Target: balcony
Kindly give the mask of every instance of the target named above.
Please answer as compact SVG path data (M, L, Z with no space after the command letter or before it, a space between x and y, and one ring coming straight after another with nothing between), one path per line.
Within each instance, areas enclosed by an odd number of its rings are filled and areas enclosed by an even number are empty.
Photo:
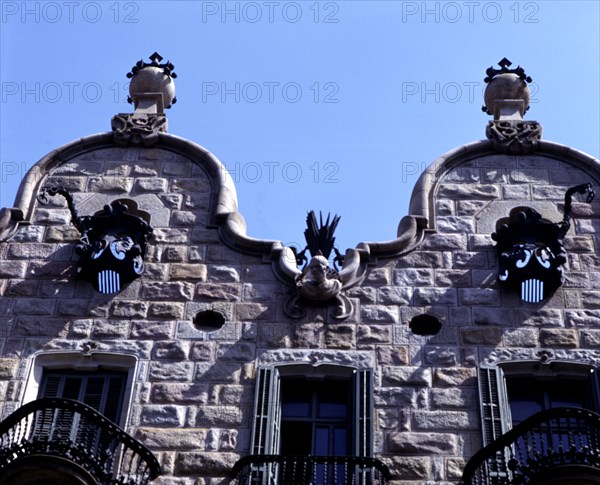
M145 485L160 474L160 464L149 450L91 407L78 401L59 398L44 398L24 405L0 423L0 484L24 483L52 483L92 485Z
M238 460L233 469L233 485L387 485L389 478L389 471L385 464L375 458L344 456L292 456L270 455L251 455Z
M600 482L600 415L584 409L572 408L556 408L540 412L527 419L475 454L466 465L463 476L464 485L497 485L542 484L563 485L572 484L585 485Z

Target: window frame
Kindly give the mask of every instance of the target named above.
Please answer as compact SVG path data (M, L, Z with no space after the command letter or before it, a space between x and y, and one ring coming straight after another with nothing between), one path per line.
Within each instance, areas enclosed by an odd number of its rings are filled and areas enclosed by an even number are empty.
M127 429L131 415L130 411L133 400L133 393L139 370L139 358L133 355L98 351L94 351L88 354L81 352L40 352L33 357L21 400L21 405L38 399L45 371L68 371L92 373L97 372L114 371L126 374L119 419L115 423L123 429Z
M284 365L259 366L257 373L251 441L251 455L274 455L279 454L281 438L281 379L299 377L310 379L325 379L330 378L349 379L351 387L351 400L350 405L352 416L350 422L351 430L350 456L373 457L373 431L372 426L373 400L373 369L368 368L362 369L338 365L324 364L314 366L307 364L288 364Z
M483 446L489 445L513 427L513 420L511 415L507 384L507 379L513 378L550 379L562 378L582 380L588 380L590 388L590 400L593 406L592 411L598 412L600 408L600 373L599 369L592 364L557 360L548 362L532 361L513 361L501 363L494 365L480 365L478 372L479 401L482 430Z

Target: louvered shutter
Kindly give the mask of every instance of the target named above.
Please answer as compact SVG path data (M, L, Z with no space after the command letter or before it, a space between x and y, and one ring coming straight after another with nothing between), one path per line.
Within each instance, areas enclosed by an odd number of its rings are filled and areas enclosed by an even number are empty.
M501 368L496 367L480 366L478 382L479 383L480 405L482 425L483 445L486 446L494 441L511 428L510 409L508 402L504 374ZM488 477L504 480L510 473L506 466L510 458L508 449L498 451L498 460L488 460L486 464Z
M79 373L71 371L45 371L38 398L51 397L59 397L77 400L89 405L112 421L118 422L120 417L126 379L126 373L118 372Z
M366 457L371 457L373 454L373 435L372 431L373 415L373 369L359 369L354 374L353 392L354 394L354 430L355 436L354 440L355 444L354 449L355 456Z
M252 434L252 451L253 455L270 454L277 454L279 450L279 437L281 410L280 401L280 382L278 369L272 367L260 367L257 372L257 378L254 409L255 413ZM264 464L252 468L251 472L250 481L253 485L264 484L276 484L277 469L275 465Z
M493 367L481 366L479 370L479 384L480 406L482 425L482 431L484 446L489 444L497 439L511 427L510 416L510 409L508 403L504 375L501 368L497 367Z

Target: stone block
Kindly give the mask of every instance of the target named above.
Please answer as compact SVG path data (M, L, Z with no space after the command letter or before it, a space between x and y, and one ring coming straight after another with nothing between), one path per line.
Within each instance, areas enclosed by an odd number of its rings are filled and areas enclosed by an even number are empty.
M173 363L151 362L149 372L149 380L153 382L160 381L177 381L182 382L191 380L193 368L193 364L190 362L177 362Z
M540 332L540 345L545 347L576 348L579 344L579 340L577 332L575 329L542 329Z
M392 343L392 328L388 325L358 325L357 340L358 344L379 344Z
M393 279L394 285L402 287L419 286L433 286L434 277L432 269L412 269L408 268L406 269L398 269L393 271Z
M149 318L166 319L172 320L179 319L183 318L184 313L185 305L184 303L179 303L160 302L156 303L149 303L148 316Z
M205 299L210 300L232 301L236 301L240 300L241 290L241 285L224 283L220 284L206 283L201 283L196 286L196 297L201 300Z
M224 405L216 406L206 405L199 407L196 417L196 427L234 427L239 426L244 422L242 413L239 407L235 406L226 406Z
M187 252L187 246L166 246L163 251L162 256L162 262L181 262L185 261Z
M383 388L380 388L374 397L375 405L378 407L385 407L416 408L417 404L417 390L413 387L387 387Z
M423 363L434 366L454 366L458 364L459 360L458 354L459 354L458 348L452 347L435 347L431 348L423 348Z
M453 306L457 306L457 290L454 288L415 288L414 297L414 304L420 306L434 305L439 306L446 305Z
M183 404L181 405L192 404L198 405L208 402L210 386L205 383L183 383L159 382L152 385L150 397L152 403L159 404Z
M155 228L153 234L153 242L157 243L172 244L188 244L190 240L190 230L187 228Z
M351 324L339 324L328 324L326 327L324 340L326 348L347 349L352 349L356 347L356 326Z
M221 384L228 383L238 384L240 380L241 370L239 363L219 363L218 365L208 362L201 362L196 364L194 380L200 382L217 382Z
M431 386L432 378L430 369L419 367L384 367L382 370L382 386L387 387L410 386L427 387Z
M397 268L409 268L414 270L416 268L438 268L443 267L442 253L438 252L414 252L400 258L397 262ZM396 285L396 273L394 276Z
M53 300L34 298L22 298L14 300L12 308L12 314L18 316L24 315L39 316L52 316L54 313L55 303L57 303Z
M472 311L473 323L480 325L489 325L510 326L514 324L515 318L513 311L506 308L483 308L475 307Z
M92 193L130 193L133 187L133 179L125 177L108 177L90 177L88 184L88 191Z
M453 368L439 368L434 370L433 377L433 382L436 387L472 387L476 386L476 368L456 367Z
M539 340L539 331L535 328L519 328L515 329L508 329L504 331L503 338L503 345L507 347L537 347Z
M0 358L0 379L12 379L16 377L19 362L18 359Z
M402 455L431 455L435 456L456 455L459 449L459 443L456 435L447 433L426 433L404 432L390 433L387 437L386 452Z
M409 355L408 348L404 346L378 346L376 350L378 366L398 366L407 365L409 362Z
M210 265L208 271L208 277L209 281L213 282L232 283L236 283L240 281L240 276L237 268L221 265Z
M202 361L209 362L213 360L214 356L215 348L214 350L215 344L212 342L196 342L192 344L190 356L190 360L197 361Z
M475 409L478 404L478 397L475 389L445 388L434 388L430 390L430 402L433 408L440 409L470 408Z
M389 285L391 281L391 268L383 267L385 268L374 268L369 271L365 280L367 284L372 285Z
M220 344L217 348L217 362L252 362L256 356L256 345L246 342L237 342L234 344Z
M141 299L155 302L158 301L190 301L193 299L194 287L193 283L181 282L145 282L141 289L140 294Z
M125 301L121 300L119 301L115 301L111 306L110 310L110 314L114 317L137 318L145 318L148 310L148 303L144 302L130 301Z
M399 322L399 311L397 306L385 305L361 305L361 316L364 323L395 323Z
M386 286L377 289L377 302L382 305L406 305L410 302L413 292L412 288L392 286Z
M10 279L13 278L24 278L26 274L27 261L2 261L0 265L0 278Z
M53 254L57 249L56 244L42 243L13 243L8 245L7 259L25 259L29 260L38 259L51 259Z
M174 472L178 475L199 477L206 476L219 476L224 477L229 476L233 467L240 457L239 455L233 453L215 452L178 452L176 455Z
M432 478L432 466L430 457L402 456L383 456L382 461L387 465L391 472L392 481L390 483L394 485L407 485L412 482L401 482L397 480L417 480L417 483L425 483L425 480Z
M135 437L142 442L145 446L156 449L165 450L175 450L180 451L184 450L203 449L205 445L206 437L206 431L201 429L172 429L167 432L161 428L139 428L136 432Z
M182 279L185 280L191 280L206 281L207 277L207 267L203 264L183 264L175 263L171 264L170 273L170 278L174 280Z
M185 419L185 413L186 409L184 406L164 405L144 405L140 417L140 423L144 426L169 427L183 427Z
M500 193L499 186L495 185L471 184L450 184L444 183L439 186L437 197L454 200L496 200L500 198Z
M460 329L460 334L463 345L479 345L494 346L499 344L502 339L502 332L501 328L488 326L484 328L468 328Z
M168 187L168 181L163 178L140 178L135 181L134 188L136 193L163 193L167 191Z
M117 320L95 319L93 324L91 336L94 338L126 338L129 334L130 326L130 322L126 320Z
M131 166L130 174L135 177L149 177L156 178L160 173L160 163L156 161L150 161L146 162L137 162Z
M131 322L131 329L130 338L137 339L166 339L173 338L175 331L176 321L166 321L154 322L146 320L135 320Z
M469 270L448 270L438 269L435 273L435 286L440 287L452 287L456 288L461 287L467 287L471 286L471 274Z
M429 411L420 409L413 412L413 428L416 432L418 430L435 432L446 431L456 431L475 430L479 429L480 423L476 412L441 410Z
M171 226L192 226L197 223L198 219L198 214L194 212L188 211L173 211L171 214Z
M181 361L187 359L190 348L189 343L178 341L159 341L154 343L153 350L153 357L160 360L162 359L167 360L179 360Z
M59 300L57 305L56 314L59 316L70 316L83 318L86 317L108 317L109 311L109 302L101 298L100 300L83 299Z
M501 306L501 296L502 294L500 289L490 288L460 288L459 293L460 301L462 305Z
M237 303L234 308L234 319L237 321L272 321L274 317L274 312L272 307L257 303Z

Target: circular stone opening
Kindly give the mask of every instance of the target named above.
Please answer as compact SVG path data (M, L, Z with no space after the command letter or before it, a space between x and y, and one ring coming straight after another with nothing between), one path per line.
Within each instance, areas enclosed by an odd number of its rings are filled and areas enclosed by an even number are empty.
M193 324L197 329L207 331L212 331L220 329L225 323L225 319L223 315L219 312L212 310L204 310L206 311L201 311L196 314L193 320Z
M436 335L441 329L442 325L440 321L437 317L430 315L419 315L412 318L409 324L409 327L414 334L423 336Z

